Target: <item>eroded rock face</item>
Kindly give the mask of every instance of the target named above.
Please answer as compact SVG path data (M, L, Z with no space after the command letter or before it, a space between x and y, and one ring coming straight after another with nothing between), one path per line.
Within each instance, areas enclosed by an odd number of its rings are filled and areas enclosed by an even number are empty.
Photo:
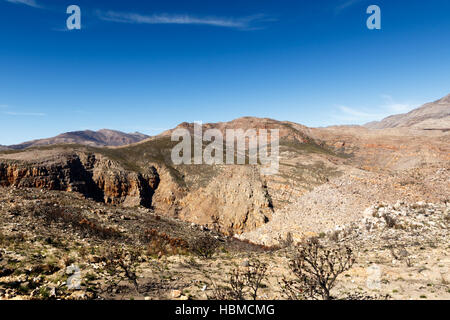
M83 193L82 194L95 200L113 204L122 204L126 206L135 206L142 205L148 207L152 205L152 196L159 183L159 175L153 166L144 174L126 171L110 160L101 156L90 154L78 153L38 162L10 161L0 161L0 186L9 186L39 188Z
M148 165L144 173L125 170L120 164L100 154L79 151L70 153L57 153L43 157L27 154L18 154L0 159L0 186L14 186L20 188L38 188L74 192L78 192L99 202L129 207L142 206L153 209L159 214L166 215L209 227L227 234L239 234L259 227L271 219L273 210L272 201L267 190L266 183L262 181L258 169L250 166L224 166L217 169L217 175L208 176L203 184L186 183L184 174L171 167L160 165ZM195 170L189 166L188 170Z
M237 234L257 228L268 222L272 217L273 209L271 199L267 191L267 188L261 179L257 169L249 166L227 166L220 175L215 178L208 185L190 193L181 201L181 210L179 214L182 219L188 221L204 225L212 226L225 234Z

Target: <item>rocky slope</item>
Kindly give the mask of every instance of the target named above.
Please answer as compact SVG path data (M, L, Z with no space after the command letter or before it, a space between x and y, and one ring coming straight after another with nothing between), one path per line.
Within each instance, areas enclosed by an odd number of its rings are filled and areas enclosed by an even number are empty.
M198 223L226 233L238 233L251 230L265 223L271 217L272 209L270 199L265 186L259 176L255 174L255 169L240 166L215 168L210 176L202 171L190 175L191 180L183 178L178 170L159 161L147 162L140 168L130 168L125 161L112 160L100 152L84 148L72 149L55 148L51 150L30 150L0 155L0 186L14 186L20 188L38 188L82 193L85 197L110 204L132 207L141 206L154 209L164 215L181 218L187 221ZM197 178L203 177L204 182L200 183Z
M395 115L386 118L378 122L372 122L365 125L368 128L375 129L379 129L403 127L412 127L420 129L433 130L439 129L446 130L450 129L450 94L445 97L432 103L428 103L406 114Z
M132 144L148 138L148 136L137 132L130 134L112 130L104 129L97 131L90 131L92 130L70 132L61 134L55 137L30 141L8 147L12 149L23 149L31 147L61 144L77 144L93 146L118 146Z
M382 201L393 203L400 201L404 203L429 202L444 204L450 200L450 168L431 167L426 169L412 169L391 175L354 170L315 188L298 199L293 204L274 211L272 220L263 226L252 231L240 235L239 239L247 239L253 242L269 245L276 245L280 239L285 239L288 234L297 241L309 236L317 236L322 232L333 230L336 226L350 224L363 218L365 209Z

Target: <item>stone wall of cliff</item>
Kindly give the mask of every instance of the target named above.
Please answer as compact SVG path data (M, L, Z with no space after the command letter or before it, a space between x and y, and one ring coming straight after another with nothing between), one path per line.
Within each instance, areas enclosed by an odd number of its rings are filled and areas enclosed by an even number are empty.
M101 156L90 154L78 153L60 157L56 160L39 162L11 160L1 160L0 165L0 186L15 186L21 188L40 188L81 193L87 197L95 200L113 204L122 204L128 206L136 206L141 205L147 207L152 206L152 197L159 184L159 175L153 166L144 174L126 171L110 160Z
M101 154L82 152L70 152L41 157L24 156L20 154L0 158L0 187L14 186L20 188L39 188L81 193L86 197L105 203L130 207L141 206L152 208L159 214L167 215L201 225L206 225L227 234L233 234L253 230L270 220L273 212L272 203L265 186L256 170L246 166L227 166L218 170L220 174L209 177L203 186L187 186L184 180L185 176L172 167L161 165L149 165L141 172L126 170L117 162ZM205 175L200 169L199 176Z

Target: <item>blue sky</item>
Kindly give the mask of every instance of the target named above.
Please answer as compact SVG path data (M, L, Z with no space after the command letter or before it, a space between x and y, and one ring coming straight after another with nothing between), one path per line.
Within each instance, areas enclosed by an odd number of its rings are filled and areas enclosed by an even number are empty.
M404 112L450 93L450 2L446 0L374 1L356 0L286 1L274 0L144 1L140 0L114 1L74 0L70 2L51 0L0 0L0 144L6 145L75 130L110 128L130 132L138 131L152 135L185 121L218 122L248 115L294 121L310 126L323 126L335 124L360 124L395 113ZM82 30L66 31L66 7L72 4L80 6L82 14ZM382 30L368 30L366 26L366 8L373 3L381 6Z

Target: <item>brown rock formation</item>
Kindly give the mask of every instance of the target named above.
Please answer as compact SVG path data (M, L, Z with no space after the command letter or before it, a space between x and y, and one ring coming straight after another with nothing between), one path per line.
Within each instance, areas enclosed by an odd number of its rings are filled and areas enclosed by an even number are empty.
M0 186L6 186L27 187L76 192L81 193L87 197L113 204L123 204L127 206L151 206L152 196L159 183L159 177L156 169L152 167L146 174L125 171L112 161L99 155L80 153L72 153L52 157L39 161L5 160L0 163Z
M273 213L272 204L267 188L261 179L257 168L248 166L224 166L215 168L215 174L207 174L206 170L213 167L207 166L194 173L192 166L176 168L160 164L147 164L144 169L137 171L127 170L119 163L101 154L84 151L67 152L62 150L31 150L22 152L2 155L0 159L0 186L15 186L19 188L38 188L82 193L85 196L101 202L129 207L142 206L155 209L159 213L210 227L228 234L239 233L252 230L267 222Z
M213 180L208 185L190 193L181 201L181 207L180 216L182 219L204 225L210 225L224 233L231 234L252 230L265 224L272 218L273 208L271 200L264 183L261 179L257 168L246 166L228 166Z

